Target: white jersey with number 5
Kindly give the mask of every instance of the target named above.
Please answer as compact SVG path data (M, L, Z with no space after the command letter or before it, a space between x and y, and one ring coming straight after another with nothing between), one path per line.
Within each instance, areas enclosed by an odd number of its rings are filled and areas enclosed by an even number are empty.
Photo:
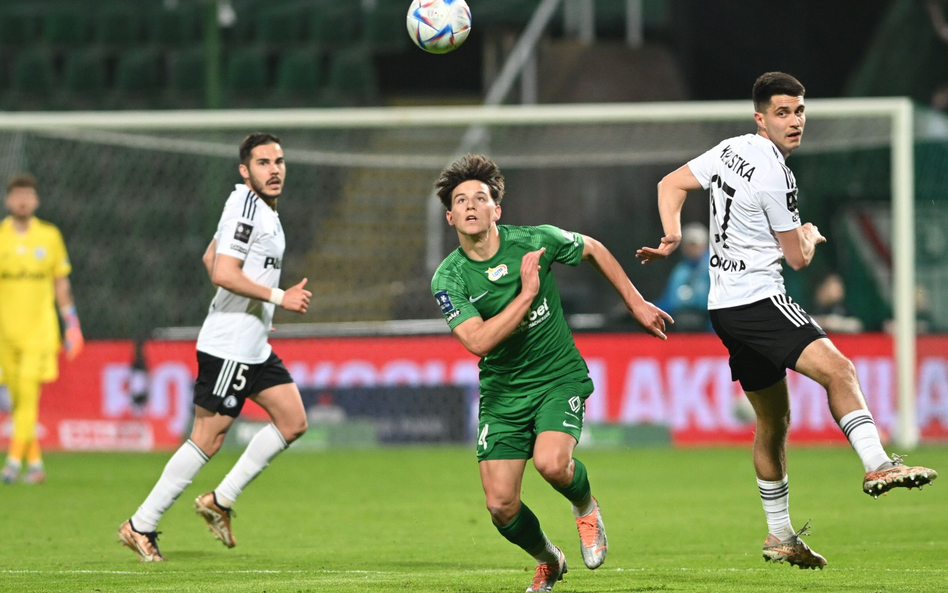
M237 185L225 204L215 237L217 254L232 256L243 261L242 270L251 280L269 287L279 287L281 264L285 248L285 237L277 212L245 185ZM219 287L201 329L197 343L197 350L223 359L252 364L264 363L270 355L271 349L268 341L275 305L239 295Z
M728 139L688 163L690 170L705 189L710 189L711 212L710 221L710 288L708 309L718 309L744 305L778 294L785 293L781 262L784 254L774 233L791 230L801 226L797 203L797 187L796 182L782 155L771 141L759 135L749 134Z

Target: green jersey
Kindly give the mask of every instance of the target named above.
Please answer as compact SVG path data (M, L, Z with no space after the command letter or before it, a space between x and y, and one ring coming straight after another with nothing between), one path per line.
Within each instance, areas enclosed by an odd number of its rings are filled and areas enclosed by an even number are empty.
M547 248L540 259L540 289L527 314L516 329L479 362L481 395L532 395L563 382L588 380L588 369L576 346L563 314L559 292L551 268L554 262L575 266L582 262L583 236L548 225L531 227L499 225L500 248L493 257L485 261L473 261L459 248L447 256L435 272L431 284L431 289L450 328L454 328L466 320L475 317L487 320L504 310L521 291L520 269L522 258L527 252Z

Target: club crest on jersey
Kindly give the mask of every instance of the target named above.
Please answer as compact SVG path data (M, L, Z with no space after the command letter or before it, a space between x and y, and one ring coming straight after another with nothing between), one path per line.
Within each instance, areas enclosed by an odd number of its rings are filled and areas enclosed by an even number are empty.
M242 222L238 222L237 226L235 231L234 238L235 239L244 243L248 243L253 229L253 226Z
M508 273L508 268L506 264L502 264L494 268L488 268L486 272L489 280L493 282L497 281Z
M37 247L34 252L34 255L37 260L41 260L45 258L47 253L45 248L43 247Z
M575 246L578 246L578 241L575 234L571 232L561 229L561 232L565 239L570 242Z

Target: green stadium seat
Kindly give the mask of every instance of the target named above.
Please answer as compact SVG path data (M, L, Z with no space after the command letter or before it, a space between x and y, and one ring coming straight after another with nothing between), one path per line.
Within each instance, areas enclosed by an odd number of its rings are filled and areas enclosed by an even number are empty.
M247 48L235 48L225 52L224 61L224 88L230 91L261 91L267 87L268 72L267 55L265 51L257 46Z
M105 52L100 48L94 47L90 49L74 50L66 53L63 63L62 79L57 94L53 97L54 105L61 109L94 109L103 107L108 73Z
M272 46L285 46L303 41L306 33L307 17L309 10L309 5L301 3L295 3L284 6L261 11L255 18L257 22L257 28L256 35L257 41Z
M285 51L279 55L276 70L275 86L278 99L283 106L303 107L320 105L322 101L323 70L322 65L323 55L321 51L311 48L301 48Z
M406 26L406 6L401 7L378 7L373 10L366 11L363 15L363 31L362 40L375 54L396 53L403 51L412 45Z
M201 39L201 13L193 7L180 6L172 10L160 8L147 15L145 26L145 37L149 43L169 48L196 43Z
M307 21L307 26L305 32L305 41L309 44L327 51L357 43L362 34L362 23L360 6L358 2L347 2L342 4L324 5L318 5L311 8Z
M193 46L184 49L180 49L168 52L167 59L167 80L164 98L170 108L196 108L205 106L206 66L205 52L203 46Z
M141 12L122 7L105 8L96 15L94 23L94 38L96 42L114 48L118 48L140 43L144 33L144 25Z
M51 46L68 48L80 46L88 42L90 37L91 24L88 12L71 7L65 10L52 9L43 16L43 40Z
M351 105L362 105L374 103L378 96L378 83L373 61L367 47L353 47L339 50L331 54L328 81L327 98L331 104L344 106Z
M24 10L17 10L17 7L6 7L0 10L0 46L15 48L31 45L39 38L40 26L40 21L36 14L30 13Z
M10 76L10 88L17 93L39 95L49 93L54 89L56 82L56 75L54 65L54 55L46 48L22 49L13 58Z
M156 48L147 47L145 48L133 48L121 53L117 59L115 70L115 88L121 91L134 93L143 92L151 92L160 88L163 82L162 69L162 55Z
M61 85L64 90L74 92L85 92L100 91L105 88L107 80L107 70L104 51L95 47L94 49L76 50L67 53L64 59L62 81Z

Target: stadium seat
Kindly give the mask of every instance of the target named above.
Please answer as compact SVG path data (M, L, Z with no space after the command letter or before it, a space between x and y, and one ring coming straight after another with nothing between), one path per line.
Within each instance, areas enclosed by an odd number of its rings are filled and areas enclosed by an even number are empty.
M166 99L170 106L181 108L204 107L204 93L206 82L205 78L206 64L205 52L203 46L194 46L187 48L168 52L168 75L166 91Z
M363 15L363 27L362 38L364 43L376 54L397 53L409 48L412 44L406 28L406 7L383 7L379 6L372 10L365 11Z
M223 71L223 84L224 94L223 101L225 106L237 108L262 106L266 101L264 95L268 88L268 77L269 71L267 54L262 48L256 47L230 49L225 53Z
M307 21L307 26L304 33L306 43L326 51L353 44L361 38L361 10L358 2L348 2L343 4L317 5L311 8Z
M14 56L10 76L10 88L17 93L42 95L51 92L55 85L56 79L53 56L51 52L44 48L23 49Z
M53 47L66 48L73 48L89 42L91 26L89 12L72 7L65 9L52 8L43 16L43 40Z
M136 43L140 43L144 33L144 25L141 12L122 7L111 7L102 10L95 16L94 25L94 38L96 42L111 48L122 48Z
M297 2L287 5L260 11L255 17L258 25L256 35L257 41L272 47L285 46L303 41L306 32L307 18L309 11L309 5Z
M99 48L95 47L91 49L75 50L66 53L63 65L63 71L60 92L53 98L59 109L90 109L101 108L104 97L107 80L107 69L105 52Z
M138 109L153 108L161 106L158 96L163 83L163 56L161 52L152 46L142 48L130 48L119 55L116 63L115 72L114 93L111 107L118 108L133 108Z
M373 103L377 99L378 93L378 85L376 72L368 49L364 47L353 47L339 50L331 54L328 81L327 97L330 103L336 105L361 105Z
M159 8L146 16L145 29L145 36L148 42L159 46L169 48L196 43L201 39L201 21L199 12L192 7L180 6L174 9Z
M320 104L321 86L323 81L322 62L322 53L318 50L310 48L302 48L285 51L280 55L277 64L275 86L281 102L286 106L314 106Z
M247 48L233 48L226 52L224 58L224 87L229 90L236 91L259 91L265 89L267 85L267 55L264 50L258 47L249 47Z
M0 11L0 46L13 49L33 44L39 38L39 20L36 14L28 12L17 7L2 7Z

